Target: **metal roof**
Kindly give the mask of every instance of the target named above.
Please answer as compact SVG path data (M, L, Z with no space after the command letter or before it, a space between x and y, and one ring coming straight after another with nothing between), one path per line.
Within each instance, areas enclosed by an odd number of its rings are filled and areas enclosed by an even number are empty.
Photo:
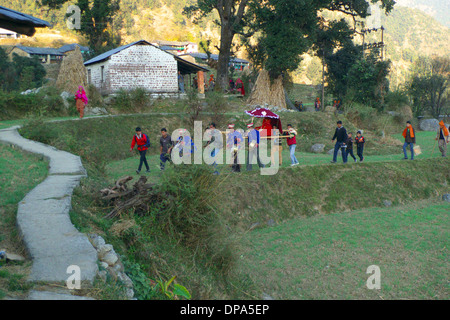
M84 65L88 65L100 62L109 59L110 56L130 47L137 44L142 44L151 45L150 43L144 40L140 40L129 44L115 48L97 56L85 62Z
M160 46L185 46L190 44L194 44L196 43L185 41L174 41L158 40L152 41Z
M27 53L37 55L52 55L63 56L64 54L57 49L53 48L30 47L28 47L19 45L15 46L15 47L20 49Z
M117 53L134 45L140 44L153 46L154 47L165 52L166 53L172 55L178 63L178 70L180 70L182 74L192 73L202 71L208 72L209 70L205 68L185 60L171 53L161 49L158 47L150 43L145 40L141 40L110 50L100 55L89 60L84 63L85 66L104 61L108 59L113 55Z
M159 47L159 48L166 51L177 51L181 49L169 46L163 46Z
M0 27L22 34L29 36L33 36L35 32L35 27L51 27L52 25L48 22L23 13L18 11L13 10L2 6L0 6Z
M61 46L58 50L63 53L74 50L77 45L80 49L80 51L88 51L89 49L88 47L82 46L78 44L74 43L73 44L69 44Z
M206 53L187 53L179 56L188 55L189 55L195 58L206 60L208 57ZM248 64L249 62L249 61L242 59L234 57L230 57L230 62L237 63L244 63ZM219 57L219 55L217 54L212 54L211 53L210 58L217 61Z

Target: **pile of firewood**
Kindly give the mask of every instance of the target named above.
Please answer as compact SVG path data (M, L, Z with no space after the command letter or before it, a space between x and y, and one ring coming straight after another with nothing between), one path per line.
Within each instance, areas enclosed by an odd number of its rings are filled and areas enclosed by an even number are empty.
M160 200L161 196L154 191L155 184L147 184L147 179L145 176L141 176L138 181L131 188L126 184L134 178L130 176L126 176L116 181L113 187L100 190L101 195L101 199L107 202L109 206L113 206L115 208L104 217L108 219L116 217L126 210L133 209L134 213L142 215L147 213L154 202Z

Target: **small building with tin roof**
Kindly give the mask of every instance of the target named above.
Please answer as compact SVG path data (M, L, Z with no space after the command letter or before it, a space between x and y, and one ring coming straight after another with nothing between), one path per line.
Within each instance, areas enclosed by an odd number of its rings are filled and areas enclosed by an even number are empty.
M60 63L64 57L64 53L55 48L28 47L20 45L15 45L9 54L9 55L12 60L13 55L16 54L20 56L24 56L32 58L33 57L38 57L41 62L46 64L55 63Z
M113 49L97 56L85 62L84 64L87 70L88 83L93 85L103 94L109 94L114 93L122 89L127 90L142 88L146 90L150 93L179 93L178 78L178 71L186 79L191 74L201 72L208 72L209 70L194 63L187 61L156 46L144 40L140 40L135 42Z

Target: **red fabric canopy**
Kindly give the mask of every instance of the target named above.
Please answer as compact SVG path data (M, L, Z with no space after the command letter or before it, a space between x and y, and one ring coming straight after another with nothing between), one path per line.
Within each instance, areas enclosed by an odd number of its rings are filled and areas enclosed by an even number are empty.
M276 114L269 110L265 108L256 108L253 110L249 111L245 111L245 113L253 117L264 118L270 118L277 119L281 118Z
M263 129L267 130L267 134L261 133L261 136L272 136L272 129L273 125L277 125L277 127L280 133L281 136L282 132L282 128L280 119L279 115L276 114L269 110L265 108L256 108L253 110L249 111L245 111L246 113L247 114L253 117L264 118L263 121L262 125L254 128L258 130Z

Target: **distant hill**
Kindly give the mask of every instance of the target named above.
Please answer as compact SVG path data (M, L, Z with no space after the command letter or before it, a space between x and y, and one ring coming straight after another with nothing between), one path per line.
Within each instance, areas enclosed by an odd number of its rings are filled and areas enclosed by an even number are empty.
M387 16L381 14L375 18L385 29L384 40L386 44L386 57L392 60L393 66L390 77L391 87L396 87L404 83L408 76L408 68L420 55L445 55L450 53L450 30L424 11L428 10L431 14L449 19L448 10L450 0L397 0L398 3L422 9L414 9L403 6L396 5L393 11ZM194 25L182 12L184 6L188 5L195 0L121 0L121 9L114 19L114 30L121 35L123 44L142 39L151 41L156 40L189 41L198 42L202 40L210 39L213 53L217 53L213 46L219 44L219 27L213 22L217 17L213 15L203 21L198 25ZM72 43L74 38L77 34L66 27L64 15L69 2L60 10L47 11L37 7L35 0L0 0L0 5L24 12L49 21L54 24L54 29L67 38L67 43ZM301 66L294 75L294 79L299 83L316 84L321 78L321 67L320 60L316 57L306 56ZM372 33L366 40L380 41L379 34ZM239 57L245 58L245 53L240 52ZM40 37L37 45L45 42ZM61 45L63 41L59 39L57 45Z
M450 28L450 1L446 0L396 0L397 6L403 6L411 8L418 9L433 17L442 24Z
M444 26L428 15L421 10L408 8L400 6L396 6L392 13L387 16L382 15L381 22L385 29L385 38L387 58L391 59L393 63L393 69L391 73L391 86L395 86L404 82L408 75L408 67L420 56L428 56L435 55L442 56L450 54L450 29Z

